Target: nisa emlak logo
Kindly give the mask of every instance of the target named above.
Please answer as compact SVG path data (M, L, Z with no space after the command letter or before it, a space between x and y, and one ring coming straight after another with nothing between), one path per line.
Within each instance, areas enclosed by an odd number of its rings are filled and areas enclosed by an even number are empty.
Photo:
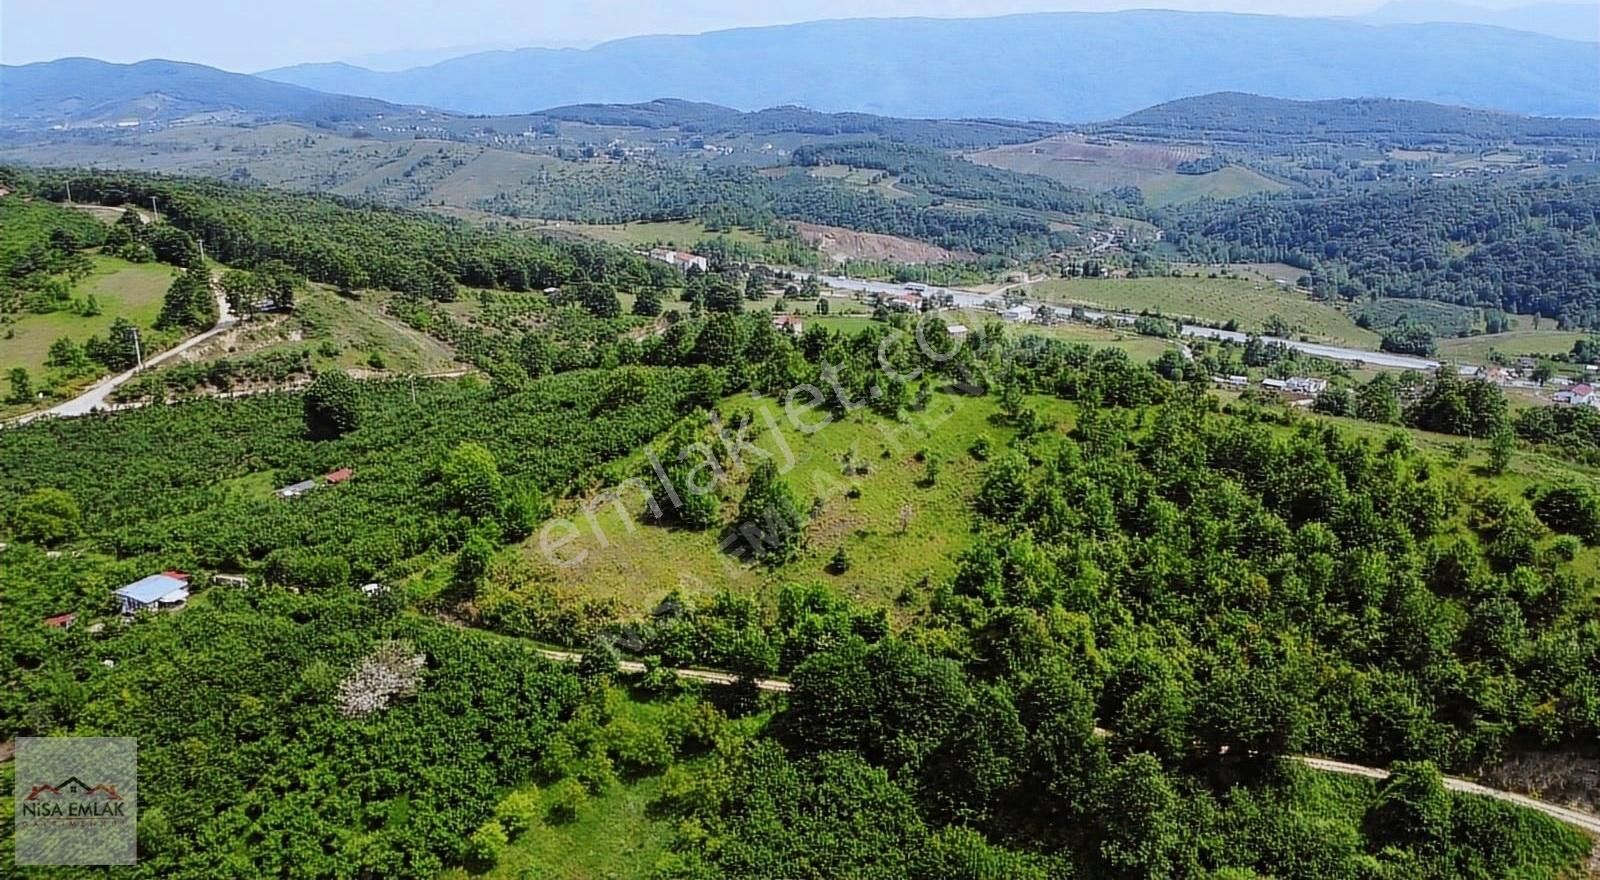
M72 819L123 818L123 799L112 784L91 785L74 776L54 785L46 784L33 785L20 805L20 813L23 817Z

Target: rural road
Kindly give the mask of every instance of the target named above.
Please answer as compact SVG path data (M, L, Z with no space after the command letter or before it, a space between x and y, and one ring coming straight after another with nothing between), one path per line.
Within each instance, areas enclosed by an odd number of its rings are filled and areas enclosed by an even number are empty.
M688 668L674 668L669 670L678 678L722 685L732 685L738 681L738 677L726 672ZM581 660L582 653L542 648L538 648L538 653L548 659L558 662L575 664ZM774 692L788 692L792 689L789 682L776 679L756 679L756 685L759 690ZM620 671L630 674L643 674L646 670L644 664L636 661L623 660L618 663Z
M1543 813L1558 820L1574 826L1592 835L1600 837L1600 816L1563 807L1523 795L1487 787L1469 780L1448 776L1443 779L1444 787L1449 790L1493 798ZM1295 757L1296 761L1311 768L1329 772L1361 776L1379 780L1387 778L1389 772L1377 768L1326 759L1310 757Z
M85 415L99 408L104 408L111 393L142 371L176 357L227 330L236 323L225 297L213 278L212 288L218 304L218 321L212 328L184 340L175 346L144 360L143 365L103 379L92 385L78 396L46 410L25 415L14 420L13 424L20 425L41 417L72 417Z
M1556 805L1523 795L1487 787L1469 780L1453 777L1444 777L1443 784L1448 790L1488 797L1542 813L1600 838L1600 816ZM1316 770L1381 780L1389 776L1388 770L1310 756L1292 756L1292 760ZM734 674L712 670L676 668L669 670L680 678L730 686L738 680ZM548 659L562 663L575 664L581 660L582 653L540 648L537 652ZM793 688L789 681L774 679L757 679L757 689L772 692L789 692ZM624 660L619 663L620 671L631 674L643 673L646 669L642 663ZM1109 736L1109 732L1096 727L1096 736Z
M1438 367L1440 362L1429 359L1322 344L1262 335L1264 341L1281 343L1290 348L1313 356L1342 361L1358 361L1369 365L1430 372ZM904 287L898 284L818 274L814 277L821 283L832 288L873 293L898 294L904 292ZM1000 293L984 293L956 288L935 288L931 292L949 294L956 305L965 308L986 308ZM1179 332L1184 336L1243 342L1249 337L1245 333L1183 323ZM1084 310L1085 317L1092 321L1107 319L1131 325L1137 319L1134 315L1119 313ZM1025 300L1026 305L1035 308L1048 304L1059 312L1070 308L1062 304ZM805 278L809 273L795 272L796 277Z

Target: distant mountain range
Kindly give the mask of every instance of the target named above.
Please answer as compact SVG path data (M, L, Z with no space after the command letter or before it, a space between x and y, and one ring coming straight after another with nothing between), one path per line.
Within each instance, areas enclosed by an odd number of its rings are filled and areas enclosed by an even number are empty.
M1384 96L1548 115L1600 115L1600 44L1468 24L1372 25L1355 20L1155 11L1054 13L975 19L860 19L619 40L584 50L529 49L475 54L405 71L382 73L342 64L303 65L264 72L263 77L316 89L477 113L514 113L571 102L635 102L666 95L748 109L787 104L911 117L999 117L1076 122L1111 118L1185 95L1237 90L1297 99Z
M1540 3L1508 8L1494 9L1451 0L1395 0L1358 18L1372 24L1394 24L1444 22L1479 24L1532 32L1572 40L1600 40L1600 3Z
M189 63L153 59L133 64L115 64L87 58L69 58L19 66L0 66L0 123L21 124L114 125L130 121L164 122L201 115L245 114L252 119L279 117L309 122L366 116L403 109L381 100L335 94Z

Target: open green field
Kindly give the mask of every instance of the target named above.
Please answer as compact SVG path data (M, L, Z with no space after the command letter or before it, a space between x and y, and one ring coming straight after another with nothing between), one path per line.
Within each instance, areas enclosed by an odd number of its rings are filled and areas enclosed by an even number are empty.
M1243 332L1260 332L1265 320L1272 314L1280 315L1308 337L1361 348L1377 349L1379 334L1358 327L1350 317L1332 305L1316 302L1294 291L1286 291L1273 284L1225 278L1157 277L1128 279L1056 279L1027 286L1030 295L1049 302L1133 313L1151 311L1175 318L1189 318L1215 325L1235 320Z
M442 873L443 880L465 880L480 877L490 880L522 880L527 877L542 880L587 880L647 877L674 838L675 823L652 814L651 806L659 800L664 790L663 777L657 776L617 784L605 793L590 798L572 821L564 824L540 824L527 831L509 844L495 864L481 873L458 868Z
M388 294L368 292L360 300L341 297L324 285L315 285L298 295L292 315L264 315L195 350L195 361L223 357L241 357L308 348L316 368L374 370L373 354L385 371L405 373L424 373L447 370L460 366L448 345L401 322L383 311Z
M100 304L101 315L85 318L69 311L42 314L22 313L14 323L6 324L0 335L10 334L0 342L0 371L23 367L39 378L49 347L57 338L68 337L81 344L92 335L104 334L116 317L124 317L142 328L150 328L159 313L163 298L172 280L172 267L158 263L137 264L111 257L93 256L94 272L73 289L74 298L85 298L92 294Z
M700 222L693 220L678 220L616 224L562 224L562 229L568 229L610 243L629 246L665 245L686 248L705 239L725 236L734 241L752 245L763 244L763 237L754 231L740 228L722 232L711 231Z
M1477 363L1487 363L1493 353L1498 353L1509 357L1524 356L1545 356L1570 353L1575 342L1587 338L1590 334L1552 329L1518 329L1500 334L1460 338L1440 339L1438 346L1440 356ZM1522 318L1523 323L1530 322L1529 318Z
M736 556L719 548L722 533L645 525L639 521L646 507L639 491L626 491L619 501L593 496L561 514L579 526L579 536L559 549L560 566L543 554L537 534L522 544L522 561L561 593L593 599L616 599L632 611L646 611L675 588L693 596L727 588L773 604L783 583L824 581L859 603L882 607L918 605L927 597L902 596L909 584L941 582L954 574L957 556L965 549L972 521L970 504L984 467L967 450L980 435L988 435L997 450L1011 439L1014 430L990 422L999 408L996 398L937 393L925 411L911 413L899 424L862 409L807 436L787 420L780 401L737 398L723 408L754 408L761 431L750 440L775 457L784 478L805 505L820 497L823 506L808 528L806 549L797 560L774 569L744 566ZM1049 421L1065 426L1071 406L1051 397L1029 401ZM916 457L923 449L942 463L936 483L925 485L926 465ZM847 452L868 466L868 474L845 477L841 463ZM843 574L828 571L829 561L842 546L852 562ZM743 487L735 484L727 495L725 519L733 519ZM781 444L760 415L764 408L774 416ZM804 413L802 423L823 419L822 414Z
M1160 206L1174 205L1203 198L1229 199L1257 193L1287 191L1289 186L1244 166L1230 165L1213 172L1201 175L1163 174L1151 178L1138 185L1148 203Z
M1019 329L1019 333L1039 333L1075 343L1089 344L1096 347L1116 348L1126 351L1135 361L1153 361L1169 348L1174 348L1177 344L1170 340L1136 334L1130 330L1109 330L1101 327L1074 323L1062 323L1045 328L1031 326Z
M1210 151L1198 146L1126 142L1072 135L1063 135L1029 143L1003 146L967 155L972 162L1049 177L1077 187L1100 191L1126 186L1139 187L1148 203L1165 206L1203 198L1227 199L1260 192L1279 192L1291 187L1246 167L1229 165L1211 173L1195 175L1177 173L1178 163L1206 157Z
M863 169L845 165L834 164L816 167L807 172L813 177L834 180L880 195L891 200L914 196L911 191L899 187L899 177L876 169Z

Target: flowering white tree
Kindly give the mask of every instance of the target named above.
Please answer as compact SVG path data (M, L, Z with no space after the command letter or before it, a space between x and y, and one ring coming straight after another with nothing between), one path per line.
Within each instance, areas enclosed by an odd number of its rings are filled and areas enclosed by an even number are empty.
M412 645L405 641L386 641L378 644L338 685L337 700L342 714L347 717L364 717L388 707L395 698L413 695L426 662L425 655L415 652Z

